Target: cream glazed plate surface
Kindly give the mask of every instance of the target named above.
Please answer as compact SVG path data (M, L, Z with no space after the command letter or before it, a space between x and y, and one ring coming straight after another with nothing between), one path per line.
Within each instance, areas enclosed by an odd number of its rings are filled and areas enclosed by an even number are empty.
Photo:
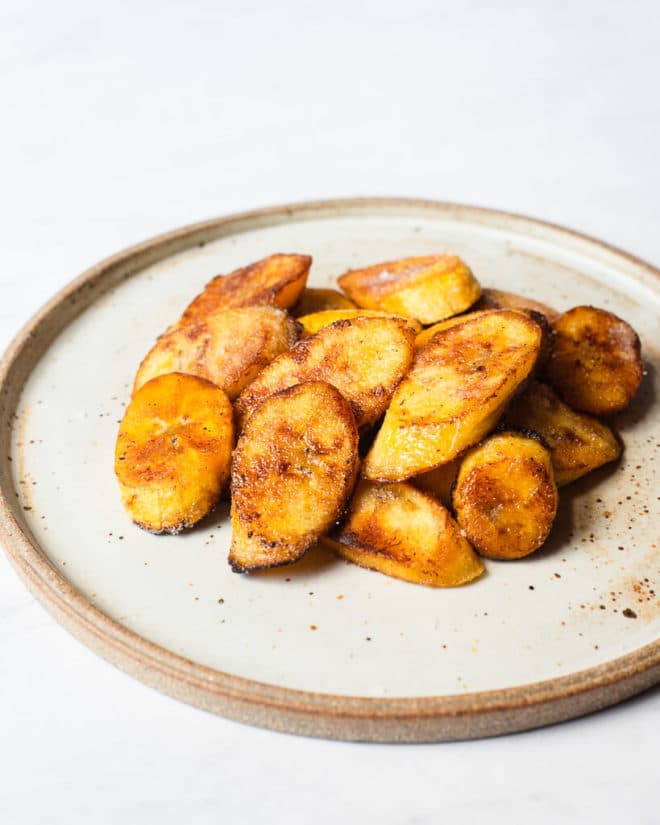
M499 212L432 202L368 199L303 204L231 216L169 233L107 260L73 282L29 323L5 356L1 371L0 538L16 567L34 593L66 627L103 656L150 685L196 705L242 721L303 734L366 740L417 741L470 738L540 726L598 709L647 688L660 679L660 557L658 553L658 401L660 278L652 267L610 247L557 227ZM317 548L297 564L255 575L236 575L226 563L231 533L226 503L195 529L177 536L153 536L132 525L122 510L113 469L114 441L138 364L153 342L210 278L276 252L312 254L311 286L331 286L346 269L406 256L450 252L463 256L483 285L519 292L563 310L582 303L610 309L632 324L641 337L647 375L632 406L613 421L625 441L624 458L561 490L559 515L546 546L529 558L511 563L486 561L486 575L467 587L442 590L413 585L353 566Z

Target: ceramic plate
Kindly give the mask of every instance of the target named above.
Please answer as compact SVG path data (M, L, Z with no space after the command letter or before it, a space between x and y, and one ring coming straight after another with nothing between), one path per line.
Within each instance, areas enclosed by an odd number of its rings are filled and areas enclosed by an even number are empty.
M422 741L468 738L540 726L612 704L660 680L657 524L658 403L652 383L659 364L658 322L660 302L658 271L626 254L569 231L518 216L450 204L395 200L347 200L283 207L233 216L178 230L117 255L78 278L31 321L6 354L2 367L0 478L2 541L32 591L67 628L106 658L150 685L198 706L251 723L304 734L367 740ZM470 586L446 591L420 587L363 570L315 549L299 564L250 577L232 573L226 562L230 533L227 508L221 505L200 527L180 536L153 536L133 526L122 511L112 467L115 435L138 364L155 339L211 277L278 251L313 254L311 285L330 286L345 269L403 256L451 251L465 257L483 284L521 292L562 309L589 303L614 311L632 323L642 338L648 374L632 407L615 421L627 445L623 459L562 491L561 512L546 547L531 557L514 563L487 562L487 575Z

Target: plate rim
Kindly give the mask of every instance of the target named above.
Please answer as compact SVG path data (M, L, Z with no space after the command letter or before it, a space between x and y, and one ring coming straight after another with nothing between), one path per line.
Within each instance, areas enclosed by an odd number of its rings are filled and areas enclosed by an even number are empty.
M24 523L16 504L7 449L0 452L0 540L10 561L33 595L66 629L103 658L147 684L178 699L238 721L296 734L362 741L423 742L470 739L529 729L580 716L623 700L660 682L660 639L604 663L557 677L502 689L420 697L360 697L299 690L248 679L194 662L150 641L116 621L97 608L50 563ZM63 287L19 329L0 361L0 422L9 421L28 376L56 336L103 293L157 261L245 228L273 225L291 220L374 211L400 213L407 209L439 213L464 224L469 217L481 222L529 231L532 227L549 239L562 240L597 251L633 270L638 270L660 283L660 268L610 244L557 224L510 212L443 201L411 198L363 197L299 202L239 212L187 225L150 238L100 261ZM11 438L10 427L2 427L3 447Z

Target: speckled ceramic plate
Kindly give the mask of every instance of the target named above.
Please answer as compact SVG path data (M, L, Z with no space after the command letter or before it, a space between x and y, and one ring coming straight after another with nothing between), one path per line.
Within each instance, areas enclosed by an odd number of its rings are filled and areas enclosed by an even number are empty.
M164 235L109 259L75 280L31 321L6 354L0 377L0 534L11 559L34 593L67 628L106 658L150 685L201 707L250 723L304 734L366 740L424 741L469 738L529 728L587 713L643 690L660 679L657 525L658 402L654 387L659 361L660 283L656 269L614 249L561 228L504 213L442 203L396 200L348 200L276 208L219 219ZM196 529L175 537L154 537L131 525L122 510L112 469L114 439L137 365L154 340L210 277L277 251L313 254L312 285L330 285L347 268L402 256L452 251L466 258L483 284L521 292L562 309L585 302L611 309L631 322L641 334L648 371L634 405L615 422L627 444L624 459L563 490L560 514L546 547L530 558L513 563L487 562L487 575L467 588L432 590L383 577L314 550L299 564L253 576L233 575L226 561L230 532L226 505Z

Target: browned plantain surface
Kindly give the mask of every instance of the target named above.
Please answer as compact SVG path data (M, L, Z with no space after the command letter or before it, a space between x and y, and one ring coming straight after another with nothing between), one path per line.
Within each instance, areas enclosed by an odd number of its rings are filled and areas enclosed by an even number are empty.
M478 311L469 312L461 315L457 315L434 324L422 330L417 336L415 340L415 345L416 349L420 349L430 342L430 341L436 333L452 327L472 320L494 310L483 309Z
M355 303L336 289L306 287L297 302L290 310L292 315L297 318L308 315L327 310L356 308Z
M450 461L492 429L515 392L531 373L539 353L541 335L540 326L518 311L502 310L485 314L465 323L456 325L435 335L430 343L417 352L412 368L394 393L382 426L365 460L362 473L366 478L388 481L404 480Z
M359 317L376 318L393 318L403 320L412 330L416 334L420 333L422 328L420 323L414 319L405 318L380 310L353 309L326 310L299 317L298 321L303 325L303 336L314 334L324 327L329 325L339 320L352 320Z
M217 310L194 322L162 335L140 365L134 384L134 392L153 377L170 372L180 372L205 378L224 390L230 399L234 399L246 385L255 378L260 371L278 355L288 350L298 339L298 324L284 310L269 306Z
M172 373L157 377L145 384L134 396L127 408L118 433L115 455L115 472L119 483L123 505L133 521L145 529L155 532L177 532L196 523L213 508L228 478L233 442L233 424L231 404L224 392L206 380L194 376Z
M242 422L266 397L287 387L306 381L316 380L325 381L338 388L351 405L358 426L363 427L376 421L385 410L394 390L408 369L413 357L414 334L406 321L400 319L362 318L338 321L321 329L318 333L300 341L288 352L277 357L238 397L235 406L239 418Z
M550 454L538 439L513 432L504 432L492 436L468 452L461 464L453 493L453 504L457 520L468 540L481 555L495 559L516 559L529 555L545 542L556 516L558 498Z
M549 322L553 321L561 315L557 310L545 304L525 296L496 289L483 287L480 299L475 306L476 310L487 309L511 309L530 310L541 314L546 317Z
M505 416L506 424L534 431L541 435L550 450L557 486L564 486L603 465L619 458L622 450L621 442L609 427L592 416L575 411L561 401L551 388L541 382L532 382L526 390L512 402Z
M608 415L624 410L635 394L644 375L639 338L630 325L608 311L587 306L578 306L564 313L553 324L555 337L552 354L545 371L545 378L572 408L597 415Z
M232 541L228 562L237 573L287 564L296 560L338 519L355 482L358 463L358 433L350 407L337 389L323 382L307 382L295 386L269 397L248 420L237 445L232 466Z
M351 500L346 518L340 527L323 540L344 558L361 566L410 582L436 587L450 587L465 584L483 573L483 565L461 533L446 509L434 499L407 483L383 484L361 480Z
M448 463L435 468L412 478L411 481L417 488L432 495L436 498L446 507L451 509L452 505L452 488L457 476L461 461L460 456Z
M447 255L435 255L402 259L347 272L337 280L340 286L360 307L383 310L406 317L415 318L423 324L431 324L465 311L477 301L481 293L481 288L471 271L459 257Z
M519 312L527 316L539 326L542 335L539 356L536 367L537 371L549 359L552 348L554 333L550 324L545 316L535 310L527 309L511 308L510 311ZM425 329L417 335L415 342L416 349L420 349L428 343L436 333L471 320L491 312L498 311L495 309L482 309L453 317L440 322Z
M274 254L224 276L220 275L213 278L185 310L177 326L184 326L193 321L202 320L210 313L221 308L232 308L262 305L274 305L287 310L296 303L305 286L312 261L310 256L294 254Z

